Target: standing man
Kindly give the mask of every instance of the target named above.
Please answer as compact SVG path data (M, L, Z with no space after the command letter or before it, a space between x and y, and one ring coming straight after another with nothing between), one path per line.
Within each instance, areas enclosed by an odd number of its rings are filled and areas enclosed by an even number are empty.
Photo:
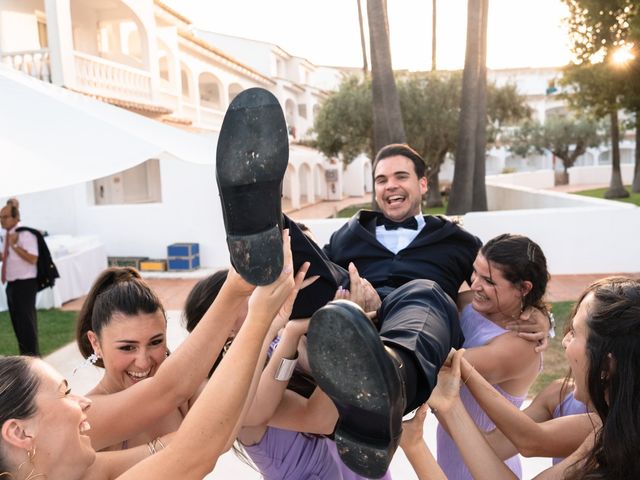
M27 231L16 232L20 219L19 208L10 200L0 211L0 225L6 231L2 247L2 259L1 282L6 285L7 302L12 323L18 342L20 354L24 355L39 356L37 332L36 296L38 289L37 274L38 244L36 236Z

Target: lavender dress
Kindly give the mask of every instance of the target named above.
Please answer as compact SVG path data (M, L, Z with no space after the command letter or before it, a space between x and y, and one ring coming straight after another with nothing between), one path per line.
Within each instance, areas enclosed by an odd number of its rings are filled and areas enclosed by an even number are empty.
M262 474L265 480L343 480L341 473L330 452L325 438L303 435L302 433L279 429L274 427L268 427L263 437L258 444L243 447Z
M464 348L470 348L485 345L495 338L509 331L507 331L484 317L473 309L469 304L462 312L460 316L461 329L465 337ZM472 480L472 477L465 464L455 443L443 428L439 425L437 431L437 460L449 480ZM495 428L495 425L483 411L467 388L463 385L460 391L460 397L468 412L480 429L484 431L489 431ZM523 477L519 454L506 460L505 463L519 479ZM512 396L494 384L494 386L501 394L519 409L526 396L518 397Z
M366 480L366 478L359 475L350 470L342 461L339 456L335 442L328 438L325 438L325 442L327 443L330 452L340 471L342 475L342 480ZM391 474L388 470L382 478L381 476L381 480L392 480Z
M574 398L574 394L573 390L568 393L564 399L554 410L552 416L553 418L557 418L565 416L581 414L587 413L587 408L585 404ZM554 465L561 462L564 458L553 458L552 462Z

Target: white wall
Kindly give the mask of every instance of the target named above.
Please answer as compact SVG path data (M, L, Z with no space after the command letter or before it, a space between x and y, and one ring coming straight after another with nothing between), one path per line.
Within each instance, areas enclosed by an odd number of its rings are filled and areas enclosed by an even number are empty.
M617 206L621 203L608 200L594 198L553 191L538 190L534 188L524 187L513 185L497 185L487 184L486 188L487 192L488 210L493 211L531 209L563 208L601 206ZM622 206L627 209L627 204ZM633 208L633 204L628 206Z
M549 271L553 274L640 272L640 243L637 236L640 231L640 208L606 207L568 208L540 210L530 210L472 213L467 214L463 217L464 227L485 241L499 234L507 232L526 235L540 244L547 258Z
M147 256L153 258L165 258L167 245L178 242L200 242L201 265L216 267L228 265L228 251L226 245L222 215L213 165L199 165L178 160L161 160L162 203L94 206L90 193L92 187L91 183L45 192L21 196L19 200L24 224L46 230L53 234L96 235L104 243L108 256Z
M363 196L367 193L365 173L371 176L371 169L366 169L364 164L372 162L363 154L361 154L352 161L343 171L343 192L345 196Z
M486 183L494 185L515 185L532 188L545 189L554 187L555 183L555 176L553 170L536 170L538 171L494 175L486 177Z
M608 184L611 177L611 165L603 165L601 166L586 166L572 167L568 169L570 185L593 184ZM634 164L621 164L621 171L623 183L627 186L633 182Z

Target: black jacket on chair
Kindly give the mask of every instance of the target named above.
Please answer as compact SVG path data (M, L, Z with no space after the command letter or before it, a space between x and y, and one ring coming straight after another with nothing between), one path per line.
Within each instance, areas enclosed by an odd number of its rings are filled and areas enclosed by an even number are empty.
M375 233L377 212L361 210L337 231L332 234L329 244L324 247L324 251L333 262L347 269L349 262L355 263L361 277L366 278L383 298L394 289L414 279L427 279L435 281L455 302L460 287L464 281L469 281L473 270L473 262L482 243L479 239L445 217L428 215L424 216L425 226L409 245L395 254L389 250L376 239Z

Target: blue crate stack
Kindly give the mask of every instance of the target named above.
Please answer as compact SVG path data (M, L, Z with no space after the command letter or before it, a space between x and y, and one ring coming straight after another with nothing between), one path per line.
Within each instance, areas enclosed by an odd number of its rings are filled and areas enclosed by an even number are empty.
M167 247L167 267L169 271L190 271L199 268L200 264L199 247L199 243L188 243L176 243L172 244Z

